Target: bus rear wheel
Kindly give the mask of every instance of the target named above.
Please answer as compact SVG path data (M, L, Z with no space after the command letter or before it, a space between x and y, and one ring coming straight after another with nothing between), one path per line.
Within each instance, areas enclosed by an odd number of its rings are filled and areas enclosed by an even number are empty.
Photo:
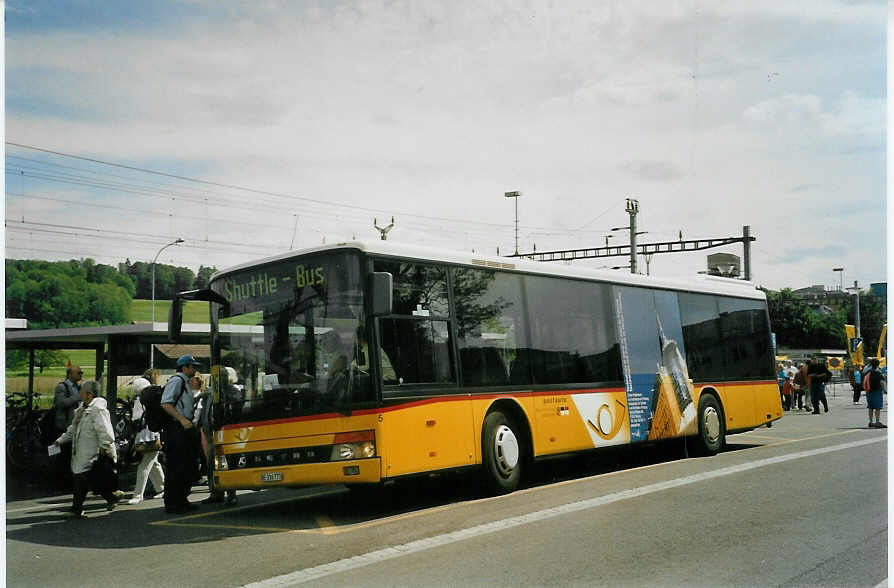
M721 451L725 444L725 424L722 409L718 400L714 395L706 393L700 396L698 408L698 452L705 455L714 455Z
M514 422L501 412L496 411L489 414L484 421L482 441L483 469L486 484L491 491L501 494L513 492L519 485L525 460L525 445L519 434L521 432Z

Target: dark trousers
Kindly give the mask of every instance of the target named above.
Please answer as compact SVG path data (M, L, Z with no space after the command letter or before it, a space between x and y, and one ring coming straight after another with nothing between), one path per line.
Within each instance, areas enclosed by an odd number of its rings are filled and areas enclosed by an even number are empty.
M821 402L825 412L828 412L828 405L824 389L825 388L824 383L811 383L811 397L813 408L813 412L818 415L819 411L819 406Z
M165 429L164 449L167 468L165 482L164 502L166 509L177 509L187 504L192 485L198 478L198 465L197 456L201 449L197 429L184 430L179 423L173 423Z
M67 490L73 488L73 476L71 468L71 457L72 447L70 442L60 446L61 453L56 456L54 465L56 481L60 489Z
M87 472L73 475L73 501L72 510L79 513L83 508L83 504L88 492L91 488L96 491L109 503L117 502L117 497L113 494L112 482L101 468L95 468Z
M860 399L862 391L862 386L857 384L852 384L853 390L853 401L854 403L858 403Z

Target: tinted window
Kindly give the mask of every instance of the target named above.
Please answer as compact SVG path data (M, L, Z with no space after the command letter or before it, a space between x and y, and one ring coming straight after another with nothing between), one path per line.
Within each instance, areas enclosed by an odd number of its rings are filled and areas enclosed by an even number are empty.
M762 378L774 379L769 338L769 327L763 301L755 300L722 298L718 300L724 355L726 380Z
M392 273L393 279L393 314L416 316L440 316L444 317L448 316L447 272L446 268L441 266L378 260L375 263L375 271Z
M452 358L452 345L447 317L449 313L447 275L447 269L442 266L390 261L376 260L375 271L392 273L393 279L393 315L379 320L381 338L380 367L385 387L415 384L448 384L456 381Z
M448 323L442 320L425 320L398 318L387 318L380 321L382 338L381 361L384 386L395 385L446 383L455 382L452 369Z
M621 381L620 351L615 332L609 285L533 276L526 276L524 280L531 340L527 353L520 353L520 359L529 361L534 383L547 384Z
M720 316L716 297L707 295L680 293L678 296L679 300L686 360L690 378L696 381L722 380L724 376L724 352L721 334Z
M453 271L454 310L456 317L457 337L463 384L469 386L521 384L531 384L530 364L519 360L519 349L523 353L527 346L527 338L523 321L522 283L520 276L487 270L459 268Z

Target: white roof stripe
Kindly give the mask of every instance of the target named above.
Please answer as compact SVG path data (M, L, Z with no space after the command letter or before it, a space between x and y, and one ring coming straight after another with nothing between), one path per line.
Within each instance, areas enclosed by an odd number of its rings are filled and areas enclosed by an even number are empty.
M289 252L238 265L215 273L212 281L229 274L261 265L285 260L301 255L346 249L356 249L370 254L424 261L438 262L475 267L489 267L539 275L554 276L609 282L614 284L718 294L754 299L765 299L764 293L756 289L752 282L704 275L672 279L622 273L616 270L602 270L545 262L537 262L518 258L487 256L469 252L456 251L404 244L378 240L369 242L349 241Z

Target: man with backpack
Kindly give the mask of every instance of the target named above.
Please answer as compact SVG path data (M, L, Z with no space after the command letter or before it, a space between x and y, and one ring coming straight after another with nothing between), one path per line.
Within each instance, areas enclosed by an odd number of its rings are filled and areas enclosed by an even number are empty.
M810 360L808 367L809 385L813 410L813 414L820 414L819 407L821 403L825 412L828 412L828 404L825 392L825 384L831 380L832 374L828 369L823 358L815 358Z
M164 430L164 449L167 462L167 476L165 482L164 500L166 512L173 514L182 514L198 509L198 505L189 502L188 498L191 488L197 477L196 449L199 443L198 430L193 424L194 406L194 398L189 386L189 379L196 375L198 363L191 355L184 355L177 360L177 372L170 378L165 386L161 399L161 408L170 416Z
M81 401L79 394L80 384L83 377L83 370L77 365L69 365L66 370L66 379L60 382L55 388L53 414L54 412L54 431L47 431L46 441L54 440L61 434L66 431L72 423L75 412ZM63 489L71 487L72 481L72 474L70 466L71 458L71 444L63 444L61 448L61 453L58 457L56 464L60 483Z

